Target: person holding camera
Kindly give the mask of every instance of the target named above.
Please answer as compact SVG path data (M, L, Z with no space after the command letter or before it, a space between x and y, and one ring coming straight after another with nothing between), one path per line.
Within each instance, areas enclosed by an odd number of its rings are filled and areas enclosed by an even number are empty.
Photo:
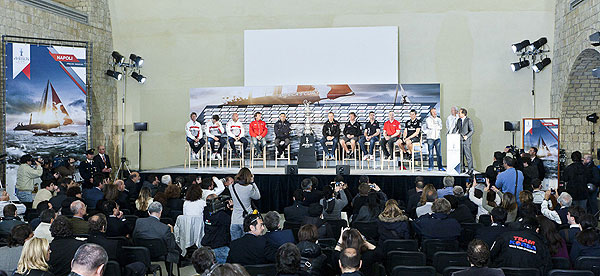
M17 176L15 190L17 196L19 200L23 203L32 203L33 199L32 192L34 188L34 180L42 176L43 170L41 161L41 158L34 160L32 156L28 154L24 154L20 159L20 164L17 170Z
M253 212L254 208L252 206L251 200L258 200L262 197L257 186L254 182L254 176L248 168L244 167L238 173L235 177L235 183L228 187L233 200L233 208L230 231L232 241L242 237L244 234L244 217L246 217ZM261 227L262 225L262 218L261 220Z
M348 204L347 196L344 190L347 188L347 184L342 181L336 181L324 187L323 192L323 197L319 202L322 207L323 205L323 216L325 220L341 220L341 212L344 207Z
M594 164L593 160L593 156L587 153L584 157L583 163L585 167L585 172L588 185L588 200L587 205L589 213L594 214L598 213L598 205L597 201L598 195L598 188L600 185L600 169Z
M387 196L381 191L380 187L373 183L370 183L368 176L364 175L359 178L359 185L358 190L359 192L352 201L352 222L373 222L377 220L377 217L383 210L384 205L387 200Z
M523 189L523 183L524 177L522 172L514 168L515 164L515 160L512 158L507 156L503 158L503 166L505 170L504 172L498 174L495 184L495 186L503 193L511 192L514 195L518 195ZM520 204L518 197L517 198L517 203Z
M225 263L230 250L229 246L231 238L230 237L231 211L233 207L233 203L229 197L221 197L216 194L210 194L207 198L207 206L204 210L204 235L201 241L202 246L212 248L216 258L217 263Z
M496 151L493 155L493 163L486 168L485 174L486 178L488 178L490 183L495 184L497 176L497 175L505 170L503 164L503 160L506 154L500 151Z

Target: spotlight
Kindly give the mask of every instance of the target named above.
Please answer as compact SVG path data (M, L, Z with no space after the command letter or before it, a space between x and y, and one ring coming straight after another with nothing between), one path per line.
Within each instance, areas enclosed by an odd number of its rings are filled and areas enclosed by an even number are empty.
M516 53L520 51L530 45L530 41L528 40L523 40L522 42L518 43L512 45L512 49L514 53Z
M592 113L594 114L589 114L591 115L586 116L586 119L588 122L595 123L593 124L597 123L597 122L599 118L597 114L598 113Z
M544 69L545 67L551 63L551 59L549 58L544 58L539 62L534 65L533 65L532 69L537 73L538 73Z
M589 36L590 41L593 46L600 46L600 32L596 32Z
M106 76L107 75L117 80L121 80L122 76L122 73L115 71L111 70L107 70L106 72Z
M138 67L142 67L144 61L143 58L134 54L130 54L129 59Z
M527 60L522 60L520 61L515 63L511 63L511 68L513 72L515 72L521 69L529 66L530 64L531 63Z
M131 77L138 81L138 82L143 84L146 80L146 77L136 72L132 72Z
M545 37L543 37L539 39L531 44L530 47L531 50L534 51L540 48L547 43L547 38Z
M113 60L114 58L115 63L117 63L119 64L124 62L125 58L125 57L118 52L117 51L113 51L112 54Z

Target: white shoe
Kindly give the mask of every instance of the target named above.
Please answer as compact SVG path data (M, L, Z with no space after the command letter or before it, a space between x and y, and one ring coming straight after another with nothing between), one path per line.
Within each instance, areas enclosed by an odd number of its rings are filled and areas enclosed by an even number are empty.
M375 160L375 155L369 155L369 159L373 161Z
M364 155L362 159L364 161L370 160L369 159L369 155Z
M216 156L217 160L222 160L222 156L218 153L216 153Z

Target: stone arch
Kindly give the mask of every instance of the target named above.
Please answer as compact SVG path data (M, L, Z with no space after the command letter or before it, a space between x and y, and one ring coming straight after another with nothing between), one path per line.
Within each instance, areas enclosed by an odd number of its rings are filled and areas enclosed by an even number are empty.
M576 58L569 72L567 81L567 87L562 99L560 137L561 148L566 150L567 156L572 152L578 150L584 153L590 153L592 125L586 121L585 117L590 114L596 112L600 113L600 79L593 76L591 71L595 68L600 67L600 53L594 49L585 49ZM600 134L595 136L595 147L598 148L600 139Z

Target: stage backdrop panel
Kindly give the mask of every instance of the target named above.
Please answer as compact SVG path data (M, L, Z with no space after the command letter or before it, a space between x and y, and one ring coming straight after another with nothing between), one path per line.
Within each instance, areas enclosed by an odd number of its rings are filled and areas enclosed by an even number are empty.
M374 83L393 84L398 84L398 26L386 27L319 28L303 29L247 30L244 33L244 86L280 85L346 83L361 84L370 84Z
M204 126L215 115L219 115L224 126L230 120L233 113L237 112L241 121L244 125L248 137L248 127L253 118L254 112L261 111L269 131L266 139L270 142L274 140L273 126L281 112L286 113L288 119L292 125L294 137L302 135L306 118L302 103L305 99L311 102L311 115L309 119L316 136L320 140L323 124L326 120L328 112L332 111L335 115L335 119L341 122L342 128L349 119L348 114L353 111L357 114L359 122L366 123L370 111L374 111L382 129L388 115L388 111L395 111L397 120L403 122L409 119L409 113L411 109L416 109L423 122L432 106L439 109L440 99L440 84L341 84L339 85L292 85L245 87L228 87L194 88L190 90L190 110L199 114L198 119ZM298 148L298 139L292 139L292 153L296 152ZM268 142L269 154L274 154L273 144ZM427 146L423 152L427 153Z
M86 148L86 72L86 47L70 47L15 43L6 43L6 100L6 114L5 118L6 136L6 150L8 154L7 181L9 194L13 195L19 158L23 155L28 153L35 157L53 158L60 154L81 159Z
M536 147L538 150L538 156L543 162L546 172L545 178L542 184L543 189L551 188L555 189L558 187L559 171L559 119L555 118L525 118L523 121L523 148L526 150L532 147Z

